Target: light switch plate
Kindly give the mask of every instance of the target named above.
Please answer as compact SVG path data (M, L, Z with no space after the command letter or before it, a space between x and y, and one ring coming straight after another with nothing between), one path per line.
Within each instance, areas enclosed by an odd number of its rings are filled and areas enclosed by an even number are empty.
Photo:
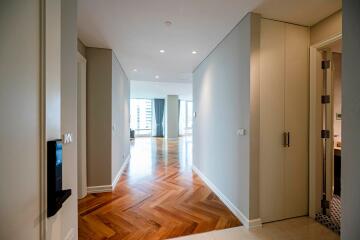
M72 133L65 133L64 136L63 140L64 144L68 144L72 142L73 141L72 137Z
M242 128L241 128L237 130L237 135L241 136L245 136L246 134L246 129Z

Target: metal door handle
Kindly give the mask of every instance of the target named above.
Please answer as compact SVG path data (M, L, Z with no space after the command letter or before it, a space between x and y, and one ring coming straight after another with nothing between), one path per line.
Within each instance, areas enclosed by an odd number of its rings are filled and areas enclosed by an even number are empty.
M290 147L290 132L287 132L287 147Z
M284 132L283 135L283 146L286 147L290 147L290 132Z
M283 146L286 147L287 147L287 132L284 132L283 135Z

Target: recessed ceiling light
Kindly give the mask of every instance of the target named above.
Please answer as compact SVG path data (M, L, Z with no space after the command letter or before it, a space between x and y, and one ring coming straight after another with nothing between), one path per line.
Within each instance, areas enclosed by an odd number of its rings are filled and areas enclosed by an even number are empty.
M135 72L139 71L135 68L135 69L132 70Z
M168 20L169 21L165 21L164 24L169 27L173 24L172 22Z
M193 49L192 54L194 54L194 55L198 53L198 52L194 50Z
M161 53L165 53L165 50L161 49L160 52Z
M159 75L155 75L155 79L159 79L161 77Z

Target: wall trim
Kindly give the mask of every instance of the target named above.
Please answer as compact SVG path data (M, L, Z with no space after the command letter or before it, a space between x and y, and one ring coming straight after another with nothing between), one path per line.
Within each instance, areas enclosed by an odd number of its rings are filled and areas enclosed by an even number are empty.
M245 228L250 229L261 227L262 227L262 222L260 218L249 220L232 202L214 185L197 167L193 165L192 168L193 170L209 188L217 195L220 199L230 210L240 221L244 226Z
M97 193L108 192L112 192L112 185L102 185L98 186L89 186L87 187L87 191L88 195L90 193Z
M46 238L47 226L46 221L47 223L47 160L46 137L46 72L46 37L45 33L46 27L46 0L39 0L39 91L40 95L39 100L39 124L40 128L39 135L39 154L40 162L39 166L40 178L40 201L39 205L40 215L39 213L40 226L39 228L40 240L45 240Z
M120 168L116 176L111 185L106 185L92 186L88 186L87 189L87 193L98 193L107 192L111 192L115 189L116 185L118 182L125 169L131 158L131 156L129 153L128 155Z
M316 102L319 96L318 94L316 85L317 81L317 72L318 70L316 65L317 59L317 51L322 48L338 40L342 39L342 33L338 33L320 42L310 45L309 52L309 101L310 105L309 112L309 209L308 213L310 218L315 218L316 213L319 212L320 208L321 195L318 194L318 190L317 185L321 184L318 180L318 176L320 176L322 170L317 168L316 164L317 160L317 153L322 150L317 146L316 142L318 138L318 133L321 129L318 129L316 124L317 116ZM332 191L327 190L328 193Z
M125 169L131 158L131 154L129 153L126 158L119 170L115 178L112 183L112 190L114 190L119 180Z

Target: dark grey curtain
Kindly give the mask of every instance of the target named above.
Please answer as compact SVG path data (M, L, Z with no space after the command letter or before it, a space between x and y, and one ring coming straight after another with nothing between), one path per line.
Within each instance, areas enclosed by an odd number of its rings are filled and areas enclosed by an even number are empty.
M165 99L154 99L154 106L156 126L156 137L162 137L164 136L163 119L164 113Z

